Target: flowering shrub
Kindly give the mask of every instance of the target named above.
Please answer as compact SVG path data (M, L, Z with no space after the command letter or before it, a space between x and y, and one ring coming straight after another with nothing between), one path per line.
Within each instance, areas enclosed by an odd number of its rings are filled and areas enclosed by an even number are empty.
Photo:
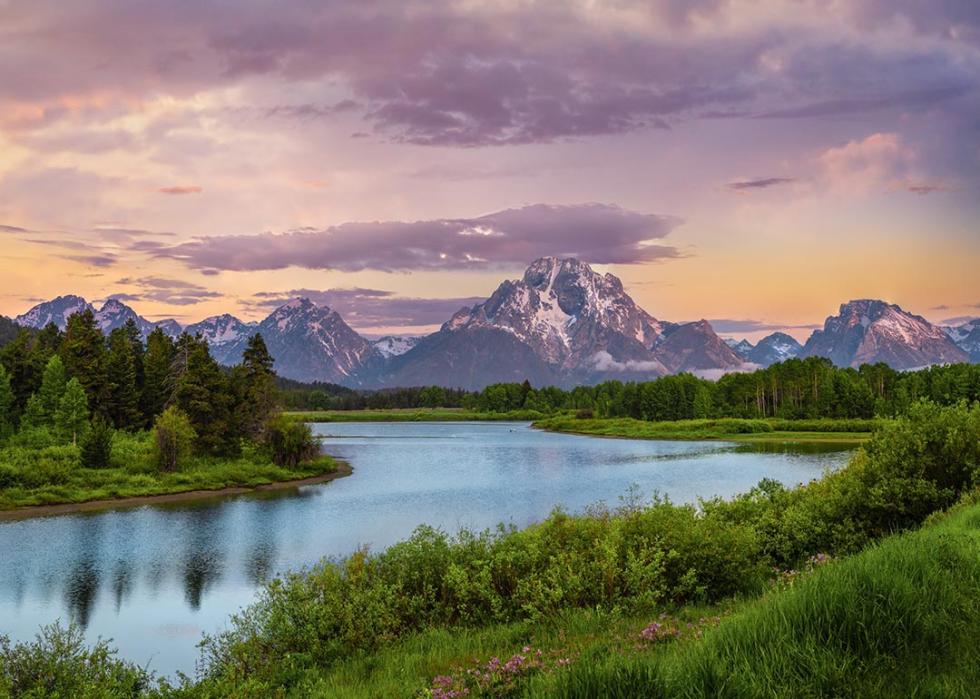
M432 681L431 687L421 692L422 697L434 699L457 699L461 697L474 696L508 697L517 695L528 679L536 673L551 672L569 665L573 659L570 655L561 651L546 652L525 645L519 653L514 653L506 662L495 656L491 658L485 663L477 663L474 667L449 674L436 676Z
M773 582L774 586L778 589L785 589L791 587L802 577L811 572L818 567L829 563L832 559L831 555L824 553L818 553L808 558L801 570L791 569L786 570L774 569L776 576Z

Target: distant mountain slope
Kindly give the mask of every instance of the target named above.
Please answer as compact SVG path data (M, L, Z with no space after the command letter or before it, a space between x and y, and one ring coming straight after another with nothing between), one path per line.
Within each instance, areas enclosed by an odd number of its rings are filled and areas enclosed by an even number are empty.
M746 339L737 340L732 338L727 338L723 340L733 351L743 359L747 359L748 354L754 349L754 346Z
M677 370L726 369L738 366L743 362L703 321L682 326L657 320L641 309L625 291L620 280L612 274L599 274L578 259L546 257L532 262L521 279L504 281L486 302L459 311L436 333L393 361L377 382L386 386L439 382L451 386L474 387L522 376L533 381L568 385L617 377L645 380Z
M802 345L793 337L781 332L775 332L763 338L744 357L750 362L765 367L799 356L803 349Z
M980 319L974 319L959 326L943 328L950 338L958 347L969 355L972 362L976 363L980 363Z
M383 357L388 358L404 354L417 345L422 338L413 336L385 336L370 342L374 347Z
M883 362L897 369L910 369L934 364L964 362L969 361L969 355L954 344L947 334L921 317L906 312L896 305L877 300L856 300L841 305L839 314L826 319L823 330L814 331L804 347L801 356L822 356L830 358L838 366L858 366L865 363Z
M60 329L64 330L67 325L67 321L70 316L88 309L96 311L84 298L74 295L57 296L55 299L37 304L25 313L16 317L15 322L22 326L41 329L53 322Z
M687 323L670 329L662 343L657 347L656 355L670 373L695 372L710 370L730 370L740 368L744 363L743 359L717 335L706 319L695 322Z
M325 306L321 307L306 298L293 300L277 309L258 325L252 328L226 350L230 358L240 357L251 334L260 333L275 361L275 371L283 377L306 382L319 381L354 386L361 385L365 377L375 375L384 360L380 353L364 338L349 327L337 312Z
M196 323L187 326L186 333L193 335L200 335L208 344L212 354L219 363L230 365L238 363L248 338L256 332L256 324L243 322L228 313L217 316L213 316Z
M81 296L66 295L38 304L22 315L17 316L16 323L24 327L40 329L51 323L64 330L71 315L86 310L93 310L96 323L102 332L107 335L116 329L124 326L128 320L133 319L144 339L158 325L168 334L175 338L180 332L180 326L172 319L155 322L150 321L139 315L129 306L119 300L110 298L98 310Z

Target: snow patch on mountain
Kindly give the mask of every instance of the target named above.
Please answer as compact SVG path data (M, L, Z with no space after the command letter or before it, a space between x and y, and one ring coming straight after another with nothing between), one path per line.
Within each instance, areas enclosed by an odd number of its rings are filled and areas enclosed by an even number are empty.
M413 348L418 343L421 338L414 336L385 336L372 341L372 345L383 357L388 358L404 354Z

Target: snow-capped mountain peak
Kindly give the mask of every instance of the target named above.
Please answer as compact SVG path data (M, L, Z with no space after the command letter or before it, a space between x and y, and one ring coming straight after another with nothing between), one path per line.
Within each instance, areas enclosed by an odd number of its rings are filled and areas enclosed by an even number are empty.
M744 359L747 358L748 354L754 349L754 345L746 339L737 340L733 338L725 338L724 341L734 352Z
M794 338L786 333L775 332L760 340L755 347L744 356L749 362L762 366L768 366L797 357L804 347Z
M88 310L95 310L84 298L74 295L64 295L49 301L43 302L33 307L25 313L18 316L14 319L16 323L22 326L40 329L51 323L64 330L67 325L67 321L70 316Z
M955 345L943 330L919 316L903 311L899 306L875 299L861 299L842 304L838 315L827 318L822 330L815 331L806 344L800 356L826 356L839 366L858 366L865 363L884 362L898 369L910 369L933 364L963 362L969 359L968 354Z
M404 354L414 347L418 343L421 338L414 336L384 336L373 341L372 345L383 357L388 358Z
M943 329L949 337L960 349L969 354L972 362L980 362L980 318L975 318L958 326L952 327L944 327Z

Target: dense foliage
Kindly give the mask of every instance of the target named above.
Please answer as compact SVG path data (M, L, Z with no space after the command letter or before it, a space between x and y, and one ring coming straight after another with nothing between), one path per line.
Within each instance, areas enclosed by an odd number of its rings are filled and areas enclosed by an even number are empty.
M529 382L490 385L478 392L448 389L437 386L361 391L330 384L304 384L280 379L286 409L311 411L449 408L463 407L473 411L503 413L527 410L542 413L590 411L595 417L630 417L649 421L735 417L792 419L888 417L898 415L921 398L948 406L961 400L980 401L980 365L935 366L916 371L896 371L884 364L864 365L857 369L836 367L826 358L793 359L751 372L727 374L715 381L686 374L667 376L643 382L612 381L568 390L555 387L533 388Z
M174 340L156 328L144 343L133 321L103 337L90 310L71 316L63 334L53 324L40 331L21 331L0 352L0 507L65 502L189 490L192 484L206 488L265 483L290 478L290 471L302 471L303 477L333 469L330 459L318 459L317 444L309 438L286 459L276 460L281 445L272 441L266 426L280 410L272 359L260 335L251 336L241 364L230 369L217 365L203 339L185 334Z
M734 594L758 591L772 566L792 567L817 554L847 554L891 532L917 525L932 512L951 505L964 492L980 484L980 405L944 407L924 402L911 407L909 415L883 427L845 469L791 491L769 481L735 500L702 502L700 507L674 505L658 498L645 507L628 501L616 510L598 508L578 517L557 511L540 524L521 530L501 528L494 532L448 534L422 526L410 539L376 555L361 550L342 563L324 562L312 570L272 582L258 603L235 619L232 630L205 643L209 680L228 692L288 685L299 668L325 667L363 651L373 651L399 637L431 626L484 624L549 618L568 608L650 610L662 605L710 601Z
M77 442L90 418L104 419L116 429L136 431L150 427L167 406L174 406L186 414L196 432L195 448L198 453L214 455L235 455L243 437L258 438L264 423L277 407L272 359L260 335L251 338L240 365L229 371L212 358L205 340L185 334L174 340L156 328L144 343L133 320L103 337L90 310L70 316L64 333L52 324L39 332L23 330L0 350L0 361L6 379L0 377L0 383L9 382L9 401L0 400L0 422L24 429L51 428L61 438Z
M977 623L976 507L957 526L893 540L858 557L802 575L817 562L856 552L892 533L917 526L934 513L975 492L980 482L980 405L941 406L920 401L899 419L885 423L846 468L793 490L765 481L744 496L681 507L656 498L647 505L630 496L616 510L598 507L576 517L557 511L537 526L453 535L422 526L411 538L376 555L362 549L343 562L323 562L311 570L272 581L258 602L233 619L230 630L204 642L203 675L180 686L143 690L144 674L97 648L99 673L87 668L88 657L61 632L32 645L6 646L0 656L0 683L21 682L23 696L49 676L67 694L109 696L334 696L333 691L314 691L323 674L348 663L371 664L402 638L444 627L464 637L467 629L519 622L538 628L573 614L658 616L620 644L630 652L586 657L515 654L506 661L481 661L474 693L527 692L535 696L633 696L638 686L670 696L881 696L914 681L930 682L936 696L964 696L976 675ZM649 654L649 648L669 645L683 635L679 625L661 615L662 610L762 592L775 584L782 593L769 595L714 631L703 625L675 653ZM455 675L434 677L427 697L455 684ZM78 667L76 685L64 679ZM20 669L46 668L41 674Z

